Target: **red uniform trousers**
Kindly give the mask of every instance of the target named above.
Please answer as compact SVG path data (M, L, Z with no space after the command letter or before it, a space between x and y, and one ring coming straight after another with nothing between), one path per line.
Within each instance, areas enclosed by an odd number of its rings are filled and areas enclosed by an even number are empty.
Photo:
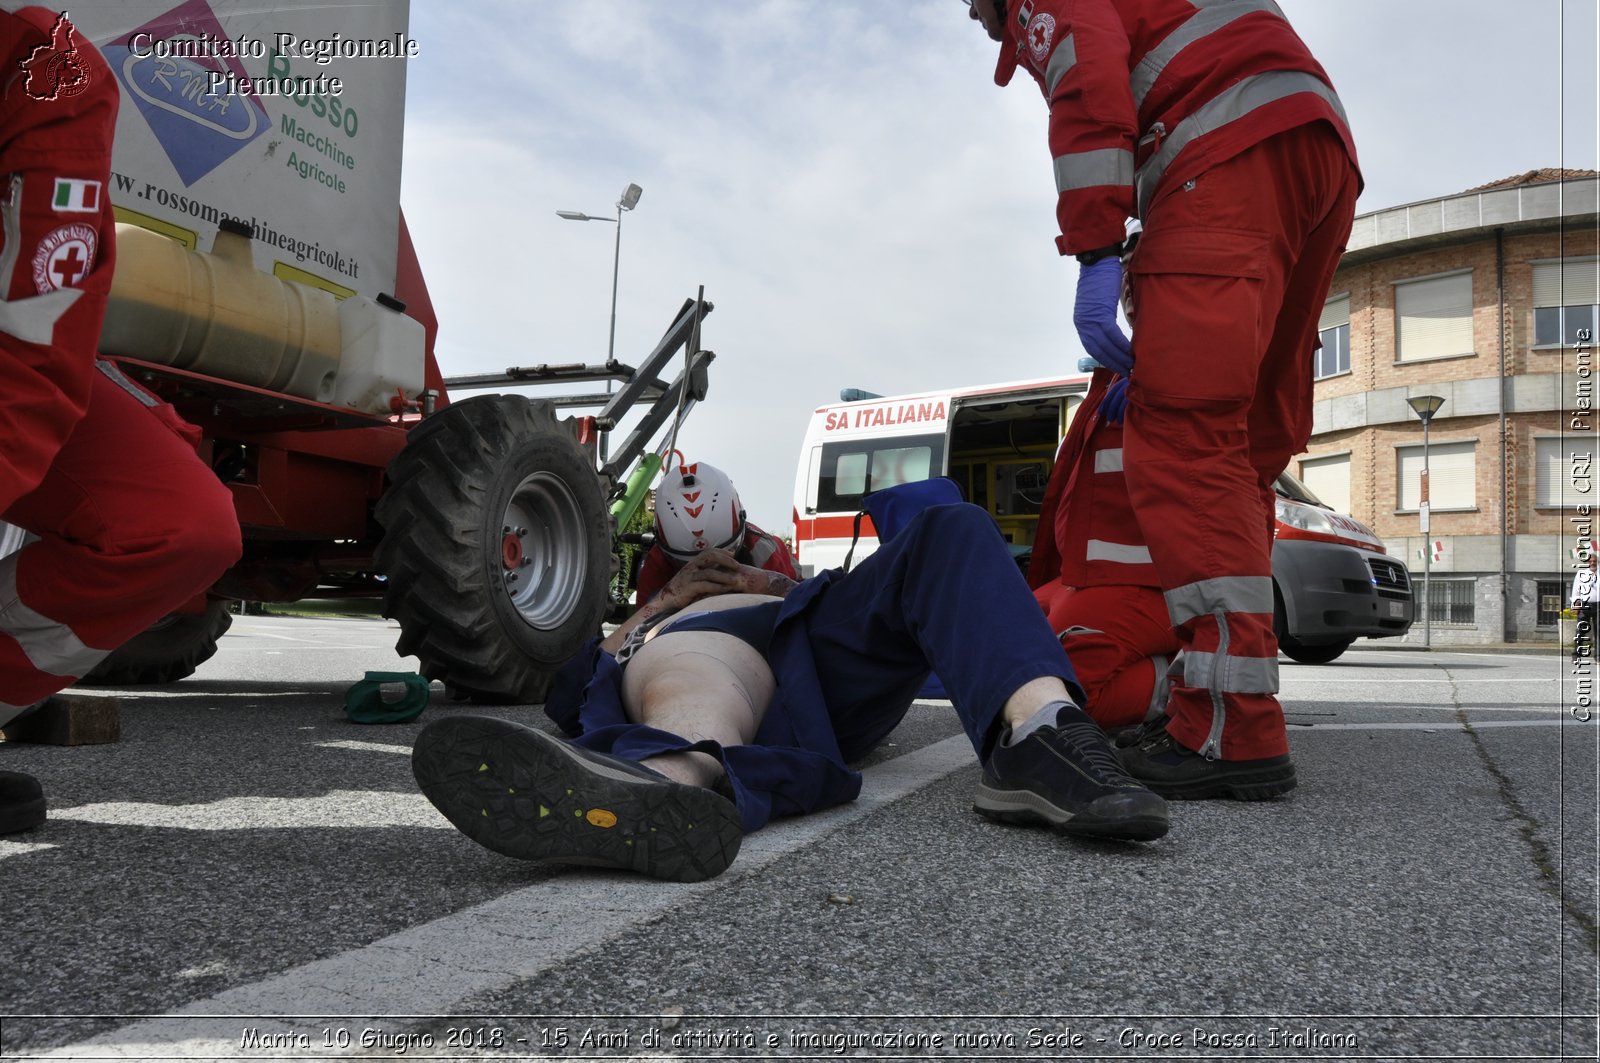
M1104 370L1097 372L1059 450L1043 502L1028 578L1053 630L1058 634L1086 695L1085 710L1105 729L1132 726L1162 713L1169 690L1167 669L1181 645L1171 625L1155 571L1131 506L1122 469L1123 426L1104 420L1098 408L1114 375Z
M1169 699L1170 733L1188 748L1222 759L1253 759L1287 754L1286 730L1278 700L1270 553L1274 509L1273 480L1309 441L1316 325L1352 223L1360 179L1342 140L1331 126L1318 122L1274 135L1183 184L1161 191L1144 219L1144 234L1129 263L1136 319L1124 447L1125 472L1135 513L1156 567L1172 621L1185 645L1184 670Z
M92 669L106 654L208 588L241 554L240 533L230 492L194 453L195 429L182 423L171 407L156 403L109 365L92 376L88 411L55 457L38 488L7 506L0 517L41 537L0 561L0 719L66 686Z
M1052 629L1058 634L1087 697L1085 709L1104 729L1111 730L1135 725L1162 714L1169 692L1167 670L1180 645L1171 627L1163 594L1156 588L1123 584L1072 588L1054 580L1034 590Z
M209 586L241 554L240 535L229 492L193 452L198 433L108 365L96 370L95 349L115 261L109 166L118 95L115 79L91 44L42 7L0 13L0 258L0 519L38 538L0 561L0 722L85 674L109 652ZM17 63L34 58L19 75Z

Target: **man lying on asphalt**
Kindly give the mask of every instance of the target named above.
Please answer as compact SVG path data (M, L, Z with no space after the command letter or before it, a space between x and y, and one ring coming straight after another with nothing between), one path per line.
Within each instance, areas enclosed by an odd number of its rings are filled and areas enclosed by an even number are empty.
M588 646L558 675L545 708L571 742L507 721L472 715L441 719L424 728L415 745L412 768L425 796L468 837L505 856L632 870L663 879L693 882L720 874L736 857L743 836L776 816L811 812L854 800L863 779L846 765L870 752L902 719L931 670L938 671L984 769L973 807L991 819L1042 826L1081 836L1151 841L1169 830L1167 804L1123 772L1103 731L1078 707L1082 697L1070 664L988 514L964 503L927 508L851 572L828 571L799 583L738 563L724 551L703 552L613 634Z

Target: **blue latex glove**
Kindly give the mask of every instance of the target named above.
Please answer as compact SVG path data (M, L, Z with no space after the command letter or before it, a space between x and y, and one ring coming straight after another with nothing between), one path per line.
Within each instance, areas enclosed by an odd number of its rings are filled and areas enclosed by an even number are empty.
M1127 405L1127 388L1130 380L1124 376L1118 376L1102 395L1097 411L1106 422L1114 424L1121 424L1125 416Z
M1081 342L1089 354L1103 366L1125 376L1131 372L1133 362L1130 341L1122 332L1117 322L1117 313L1121 295L1122 267L1120 259L1111 256L1080 268L1077 287L1074 321Z

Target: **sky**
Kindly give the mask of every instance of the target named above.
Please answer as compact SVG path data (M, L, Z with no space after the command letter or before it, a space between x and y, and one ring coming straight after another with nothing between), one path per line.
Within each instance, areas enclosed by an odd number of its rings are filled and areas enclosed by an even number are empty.
M1025 73L1004 90L991 83L996 49L957 0L613 0L607 3L411 0L411 31L421 50L409 63L402 202L440 322L437 355L447 377L541 363L604 362L610 324L615 226L559 219L558 209L607 216L630 181L644 188L638 207L622 219L615 346L618 360L638 364L700 284L717 309L705 320L702 346L715 352L708 397L682 425L680 449L731 474L752 521L775 533L789 532L798 450L812 412L850 386L888 395L1073 372L1082 352L1071 323L1076 264L1058 257L1045 101ZM1358 214L1441 196L1540 167L1597 168L1597 24L1592 0L1278 0L1332 79L1349 113L1366 183Z

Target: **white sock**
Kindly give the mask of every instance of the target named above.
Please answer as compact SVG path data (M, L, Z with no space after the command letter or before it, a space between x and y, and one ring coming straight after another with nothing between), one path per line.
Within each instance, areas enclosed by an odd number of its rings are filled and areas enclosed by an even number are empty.
M1071 700L1057 700L1048 703L1042 707L1026 721L1013 729L1006 745L1015 745L1020 742L1036 729L1047 726L1055 727L1060 710L1065 707L1076 707Z

